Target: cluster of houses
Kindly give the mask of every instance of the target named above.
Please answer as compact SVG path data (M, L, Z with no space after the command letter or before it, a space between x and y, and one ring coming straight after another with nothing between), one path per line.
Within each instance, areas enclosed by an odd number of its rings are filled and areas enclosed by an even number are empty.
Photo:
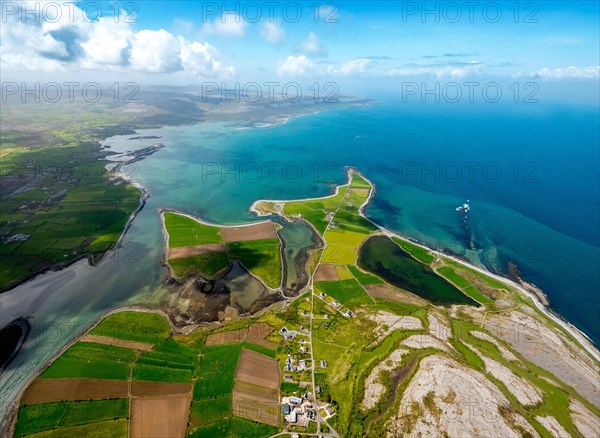
M297 331L293 330L288 330L285 326L280 329L279 333L283 336L284 340L286 340L290 341L295 339L298 333Z
M327 294L323 292L320 292L319 297L329 305L340 312L343 315L349 317L353 317L354 315L352 311L348 309L344 313L343 311L343 307L344 307L341 303L336 300L333 300L329 302L324 298L327 297Z
M283 405L283 414L287 423L303 427L307 427L310 421L316 421L317 412L311 401L308 399L313 395L310 393L305 393L300 397L294 396L284 397L282 401Z
M284 366L284 372L297 372L306 370L310 369L309 360L304 359L298 360L296 365L296 360L290 355L287 356Z
M282 410L286 424L291 426L308 427L310 421L316 421L320 409L322 417L327 418L335 414L332 407L328 404L319 406L314 406L311 400L313 394L304 389L304 393L300 396L284 396L281 401L282 405ZM284 381L290 382L294 381L293 375L285 373L291 373L300 372L311 369L312 363L310 358L299 359L290 353L285 360L284 367ZM300 336L309 331L303 327L298 330L290 330L284 326L278 331L285 341L293 341L298 338L299 345L298 352L302 358L309 351L308 341ZM321 360L314 364L324 370L328 366L327 361ZM311 382L299 382L301 387L307 388ZM322 389L319 385L314 388L316 394L321 393Z

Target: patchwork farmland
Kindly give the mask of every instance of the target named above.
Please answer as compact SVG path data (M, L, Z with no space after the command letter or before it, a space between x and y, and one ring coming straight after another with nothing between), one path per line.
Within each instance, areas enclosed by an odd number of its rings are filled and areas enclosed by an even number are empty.
M172 212L162 212L165 233L168 237L167 244L167 259L173 276L180 281L196 275L210 280L222 277L229 269L231 261L238 261L251 273L262 280L269 288L278 288L281 284L281 257L280 250L281 244L276 232L278 226L272 222L263 222L251 225L224 227L207 224L188 216Z
M233 393L233 410L235 415L275 426L279 426L279 390L281 378L278 361L248 349L242 349L235 376L235 383Z

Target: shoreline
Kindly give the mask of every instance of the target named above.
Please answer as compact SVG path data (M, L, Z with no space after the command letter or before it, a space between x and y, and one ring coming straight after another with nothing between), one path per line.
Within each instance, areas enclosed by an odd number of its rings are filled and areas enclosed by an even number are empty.
M142 211L151 195L149 191L136 181L128 178L120 173L120 168L125 163L119 163L113 168L117 170L119 177L111 179L126 183L140 190L140 194L137 208L131 213L118 238L111 247L100 253L94 253L90 252L81 254L75 258L63 264L56 264L48 266L32 273L7 288L0 289L0 294L10 291L49 272L59 272L70 267L79 262L86 260L90 266L94 266L106 256L119 248L137 215Z
M597 347L585 333L548 307L543 304L537 296L522 285L508 278L490 272L459 258L428 247L405 236L389 230L373 221L364 214L364 209L371 201L376 192L376 185L356 169L348 166L346 174L349 178L354 171L371 185L369 195L365 201L359 208L359 215L376 226L380 231L420 247L434 254L447 258L467 267L504 283L515 288L526 297L530 298L536 308L549 319L571 335L580 346L591 356L596 360L600 360L600 354ZM179 329L174 326L169 316L162 310L142 307L138 305L115 308L104 313L86 324L81 334L69 342L53 355L50 359L40 366L34 374L24 382L22 388L8 406L7 410L0 421L0 431L6 431L6 426L13 427L18 409L18 405L14 406L15 400L19 400L29 385L55 360L103 319L113 314L129 310L136 310L154 313L159 313L165 316L173 332L179 334ZM130 217L120 237L112 248L103 253L103 257L116 249L122 241L137 215L143 209L150 194L142 185L135 181L120 177L125 181L141 190L140 199L140 204ZM267 216L256 209L256 205L261 202L280 203L315 200L333 197L338 195L340 189L350 185L350 178L347 184L336 185L332 194L319 197L309 197L301 199L276 200L260 199L253 202L249 208L250 212L254 213L259 217ZM163 223L163 212L171 212L185 216L202 224L218 227L229 228L235 228L251 226L271 221L267 219L260 221L236 225L220 225L211 223L172 208L158 208ZM20 284L30 280L49 271L59 271L81 261L85 256L63 267L38 273ZM163 238L163 245L168 245L167 241ZM268 310L269 306L258 313ZM285 218L282 213L275 213ZM160 227L164 230L164 224Z
M359 215L374 225L385 234L391 237L396 237L402 240L420 247L440 257L445 257L466 267L488 276L515 288L526 297L531 299L536 308L542 312L547 318L558 325L572 336L586 352L596 360L600 362L600 351L589 337L582 331L542 302L536 293L530 291L523 285L503 276L495 274L485 269L472 264L453 255L446 254L440 251L433 249L422 243L414 241L407 237L392 231L378 224L366 216L363 211L365 206L370 202L376 191L376 187L374 183L354 167L348 166L347 174L348 176L348 183L336 186L334 193L326 196L287 200L280 200L260 199L252 203L250 211L255 213L259 216L265 216L256 207L257 204L262 202L275 204L289 202L308 201L333 197L338 194L340 188L348 186L350 183L351 172L355 172L367 181L371 187L369 195L366 200L359 208Z
M158 207L157 210L159 214L161 225L161 230L163 234L163 255L161 259L162 264L168 267L170 277L174 280L179 283L179 280L174 276L172 268L168 262L169 244L169 236L164 217L164 213L172 213L186 217L201 224L211 226L218 228L237 228L254 226L259 224L273 222L269 220L265 220L241 225L224 225L214 224L175 209ZM273 288L266 284L263 279L255 275L242 263L238 260L236 260L248 274L258 281L270 292L279 292L283 297L282 288L282 281L278 288ZM276 231L277 238L283 246L283 242ZM230 270L228 270L221 278L226 276ZM283 270L283 259L282 261L282 272ZM279 226L276 222L275 226ZM283 271L282 273L282 280L283 278Z
M39 366L36 370L28 379L23 382L23 385L16 395L15 399L10 403L6 403L6 407L3 413L3 418L0 418L0 436L13 436L15 431L16 424L20 403L16 403L15 400L20 401L24 393L35 380L60 356L94 328L103 320L112 315L127 311L134 311L160 314L166 318L171 330L171 334L179 332L166 313L159 309L155 309L134 305L130 306L121 307L105 312L85 325L81 333L75 336L49 359L47 362Z

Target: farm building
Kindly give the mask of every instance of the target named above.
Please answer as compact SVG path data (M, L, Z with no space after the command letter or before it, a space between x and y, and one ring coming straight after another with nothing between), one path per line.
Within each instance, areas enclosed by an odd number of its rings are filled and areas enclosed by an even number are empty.
M295 396L291 396L289 400L290 403L294 405L298 405L302 404L303 400L300 398Z

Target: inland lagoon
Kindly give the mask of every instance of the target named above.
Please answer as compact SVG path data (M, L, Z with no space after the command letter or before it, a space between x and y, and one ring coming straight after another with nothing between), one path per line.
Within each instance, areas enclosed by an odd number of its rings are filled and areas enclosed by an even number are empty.
M435 273L431 268L415 259L387 236L372 236L364 242L360 249L358 263L360 267L377 275L396 287L409 291L433 303L440 305L465 304L477 304L449 282Z

